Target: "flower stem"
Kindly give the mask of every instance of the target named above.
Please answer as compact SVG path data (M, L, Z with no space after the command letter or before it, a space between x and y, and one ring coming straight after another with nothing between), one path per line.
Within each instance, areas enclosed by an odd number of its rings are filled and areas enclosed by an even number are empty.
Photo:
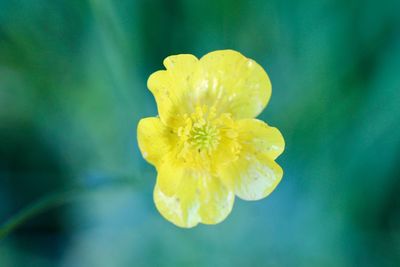
M25 222L34 217L48 210L67 203L71 201L83 191L81 190L73 190L65 192L59 192L48 195L41 198L35 202L29 205L7 220L0 226L0 240L4 239L7 235Z
M132 181L126 180L116 181L95 186L95 188L85 189L87 188L76 188L61 192L57 192L44 196L40 198L36 201L21 210L3 223L0 224L0 241L6 237L13 231L26 222L32 218L44 212L62 205L67 204L79 198L88 194L97 192L99 188L100 189L105 187L116 186L114 185L121 186L132 185Z

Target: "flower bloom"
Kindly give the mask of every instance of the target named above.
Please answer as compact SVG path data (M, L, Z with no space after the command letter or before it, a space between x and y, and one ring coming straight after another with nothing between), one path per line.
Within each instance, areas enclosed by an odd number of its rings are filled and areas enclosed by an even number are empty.
M259 200L270 194L281 180L283 172L280 166L274 161L284 150L284 140L279 130L255 118L266 106L271 95L271 85L267 73L254 61L233 50L222 50L209 53L199 59L189 54L169 56L163 61L166 69L155 72L148 79L148 87L154 96L157 103L159 117L144 118L138 124L138 143L143 156L147 161L156 167L158 174L154 192L154 201L159 212L168 220L180 227L193 227L199 223L214 224L223 221L232 210L235 195L244 200Z

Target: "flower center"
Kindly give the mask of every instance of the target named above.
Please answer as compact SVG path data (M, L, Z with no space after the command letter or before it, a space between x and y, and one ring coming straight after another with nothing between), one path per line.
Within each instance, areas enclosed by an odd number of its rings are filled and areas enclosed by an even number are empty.
M202 120L194 123L191 131L190 136L189 142L199 151L205 151L209 154L214 150L215 150L219 143L220 138L219 133L219 129L214 125L207 121Z
M205 106L201 107L197 106L195 112L189 115L185 114L184 118L186 124L178 129L178 135L180 138L185 150L192 150L192 152L202 153L201 154L205 153L209 155L217 148L220 140L221 139L220 134L216 120L216 115L214 109L210 109Z
M234 160L240 148L237 142L237 133L233 125L234 123L230 115L226 113L217 116L215 108L209 108L206 106L197 106L192 114L185 114L183 117L183 122L177 130L177 134L179 138L178 149L178 158L184 163L194 168L211 169L214 161L222 162L226 162Z
M195 168L209 168L212 164L213 159L215 159L221 151L223 146L226 142L226 132L228 128L226 121L231 121L230 117L226 114L218 116L217 115L214 108L209 108L205 106L197 106L194 112L183 116L183 122L177 132L179 138L178 151L178 158L183 162Z

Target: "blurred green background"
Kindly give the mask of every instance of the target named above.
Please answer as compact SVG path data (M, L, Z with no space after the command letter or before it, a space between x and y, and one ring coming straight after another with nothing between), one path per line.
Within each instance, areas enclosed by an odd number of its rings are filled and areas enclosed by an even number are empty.
M12 1L0 0L0 224L23 208L44 196L73 189L71 200L29 220L0 242L0 267L49 266L74 267L100 266L400 266L400 1L364 1L334 0L310 1L264 1L92 0L26 0ZM226 48L235 49L260 63L269 73L273 86L272 99L260 118L281 130L288 146L278 161L285 171L283 180L271 196L259 202L245 202L237 199L232 213L223 223L213 226L200 225L190 230L177 228L160 216L153 205L152 192L157 172L142 159L136 143L136 127L140 118L157 115L156 105L146 86L147 76L162 67L162 60L170 54L191 53L199 57L210 51Z

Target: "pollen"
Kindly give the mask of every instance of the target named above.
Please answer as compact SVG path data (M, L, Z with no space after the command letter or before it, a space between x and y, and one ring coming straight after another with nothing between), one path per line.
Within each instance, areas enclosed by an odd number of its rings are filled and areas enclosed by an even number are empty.
M214 153L218 148L222 141L223 130L225 126L223 120L216 113L214 108L203 105L195 108L193 113L184 115L185 124L178 129L178 135L180 139L180 150L179 157L187 163L193 163L192 165L197 166L201 165L202 166L210 164L210 160Z
M198 152L206 151L209 155L216 149L219 143L220 139L220 132L218 128L214 125L209 122L202 121L194 124L191 133L190 143L196 148Z

